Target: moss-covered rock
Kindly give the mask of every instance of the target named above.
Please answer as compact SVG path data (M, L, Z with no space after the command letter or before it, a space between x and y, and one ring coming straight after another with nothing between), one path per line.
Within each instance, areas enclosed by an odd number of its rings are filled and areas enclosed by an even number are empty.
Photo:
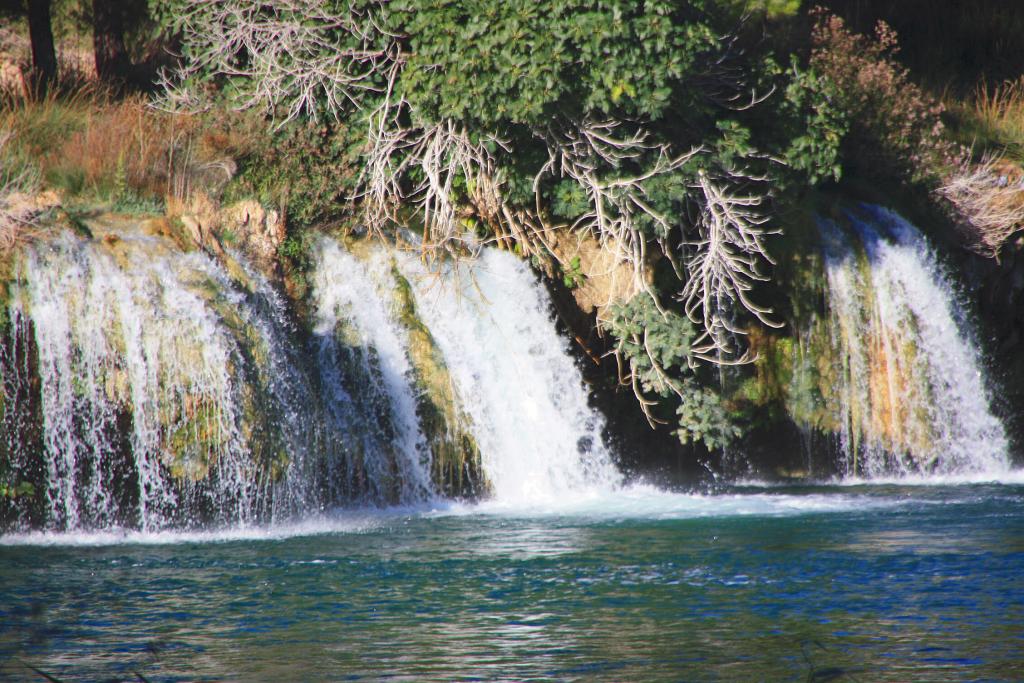
M469 418L460 408L453 382L442 355L429 331L418 317L410 284L393 263L391 271L395 283L394 300L398 319L408 335L410 360L413 367L417 392L417 415L432 452L432 478L442 495L456 497L476 497L486 493L488 486L482 470L479 450L472 433Z

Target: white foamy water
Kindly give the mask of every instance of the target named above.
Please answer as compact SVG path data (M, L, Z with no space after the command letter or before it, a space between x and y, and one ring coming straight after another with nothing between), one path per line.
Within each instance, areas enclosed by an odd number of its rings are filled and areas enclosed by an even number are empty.
M788 516L817 513L837 513L898 507L906 502L894 497L872 496L840 492L834 493L790 494L770 492L752 493L691 494L674 492L647 485L631 485L603 494L568 496L563 499L531 504L487 501L460 509L459 513L477 513L515 517L561 517L582 518L598 522L635 519L662 520L711 518L742 516Z
M416 380L411 363L408 332L398 318L396 261L390 251L379 247L359 259L326 239L321 245L313 286L315 310L312 358L303 358L284 303L270 285L237 255L224 265L199 252L183 254L162 240L133 233L110 240L86 240L69 234L27 249L11 299L12 335L37 351L13 369L26 385L37 375L42 455L22 436L14 439L13 480L26 480L39 457L45 469L45 528L78 532L129 527L148 533L212 523L243 529L264 521L294 519L343 500L375 504L407 504L434 499L431 453L419 421ZM397 256L406 277L411 280L420 312L451 372L457 409L480 449L486 476L498 500L549 500L590 490L608 490L619 480L602 439L603 419L589 407L580 375L556 329L543 286L524 264L509 255L487 250L476 264L447 267L445 285L410 256ZM28 424L33 418L31 397L14 401L4 424Z
M24 433L16 439L11 468L17 477L27 478L37 457L45 464L45 527L56 529L101 529L127 525L150 532L173 526L194 526L194 514L228 525L245 525L276 516L316 511L322 504L316 469L309 461L328 462L335 438L326 438L313 385L302 367L282 301L265 280L241 262L235 280L224 266L200 252L182 253L161 240L130 233L109 241L85 240L68 234L26 250L11 298L12 336L36 348L36 367L15 366L15 373L39 377L42 454L34 452ZM33 408L25 394L8 409L23 413ZM272 470L287 462L286 476Z
M366 512L343 517L319 516L293 523L229 527L206 531L185 531L177 530L145 531L115 528L95 531L57 532L37 531L0 535L0 545L17 546L72 546L166 545L219 543L243 541L275 541L291 538L332 534L364 533L379 528L391 518Z
M812 514L835 514L895 509L918 503L903 497L834 492L796 495L782 493L692 494L671 492L644 485L634 485L599 494L591 492L540 503L523 500L512 502L495 499L473 504L441 501L413 506L340 510L295 522L233 527L199 531L114 529L70 532L34 531L0 536L0 545L61 546L162 545L247 541L274 541L320 535L356 534L387 530L418 520L443 522L447 518L481 517L496 520L562 520L583 525L635 520L678 520L739 517L785 517Z
M134 513L143 529L164 526L179 498L164 476L165 450L181 428L200 430L206 435L181 461L189 466L214 468L219 482L217 501L237 521L247 518L258 482L240 448L237 386L228 370L240 362L232 332L198 290L205 285L215 289L216 266L202 255L166 254L142 240L118 244L116 251L67 235L28 250L22 268L24 285L12 292L11 311L15 334L33 334L37 351L47 482L48 524L57 527L104 526L116 523L118 488L126 486L117 473L126 466L115 460L130 452L130 469L137 480ZM118 411L130 405L131 418L127 435L117 423ZM227 292L229 306L237 306L236 295Z
M995 468L991 470L946 474L921 474L883 475L869 478L861 477L845 477L841 479L827 482L829 485L844 486L877 485L890 484L904 486L934 487L951 486L968 486L982 484L1001 486L1014 486L1024 484L1024 469L1004 469Z
M430 452L419 423L407 332L396 321L393 291L395 286L390 255L383 249L374 250L368 258L360 260L329 239L324 239L320 245L314 283L318 363L330 408L340 432L361 436L362 444L360 462L370 485L378 489L378 497L385 498L388 489L398 490L398 500L406 502L435 496L430 476Z
M414 255L398 254L399 268L412 285L418 313L441 349L480 449L483 466L497 501L555 501L587 490L609 492L620 480L603 439L604 418L590 406L580 372L569 353L565 339L556 329L547 293L527 264L508 253L486 248L476 260L443 266L439 274L429 271Z
M895 213L878 207L862 206L862 212L848 214L856 240L828 219L819 222L826 245L826 269L834 343L842 360L840 399L841 442L849 477L875 481L886 477L921 478L938 483L949 481L989 481L1005 478L1010 468L1004 427L990 410L988 392L973 336L956 303L957 297L921 233Z

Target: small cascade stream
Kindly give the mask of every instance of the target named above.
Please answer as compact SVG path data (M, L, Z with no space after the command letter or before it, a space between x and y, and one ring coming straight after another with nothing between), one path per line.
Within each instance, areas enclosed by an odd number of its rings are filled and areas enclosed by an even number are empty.
M326 446L315 408L314 389L298 362L282 303L264 280L236 263L238 282L220 265L202 253L182 253L151 237L132 235L100 242L67 235L27 250L10 307L12 333L34 346L37 366L20 368L27 374L38 373L38 407L46 504L45 525L56 528L101 528L119 524L153 529L194 523L194 514L245 525L273 513L272 506L297 508L303 476L279 477L281 469L299 470ZM12 456L14 467L30 477L36 455L32 443L23 443ZM32 407L14 405L11 412Z
M590 406L581 376L554 325L547 293L527 264L509 253L489 248L471 262L446 265L440 273L429 272L413 255L400 254L397 259L400 269L412 285L420 315L441 348L480 447L483 465L497 500L513 504L611 490L620 480L603 439L604 418Z
M328 407L336 428L342 434L362 434L363 472L348 471L347 477L364 479L378 497L386 499L390 490L399 501L422 500L433 495L434 488L430 478L430 451L419 422L408 336L396 320L392 291L394 287L390 258L384 250L375 250L364 261L344 250L336 242L325 239L320 245L314 283L316 314L317 363Z
M1006 437L1001 423L992 413L979 355L969 324L956 304L957 296L920 231L892 211L864 204L858 211L848 212L849 229L823 218L818 224L823 238L833 346L842 369L837 391L841 447L847 476L873 478L914 475L1001 475L1009 469Z

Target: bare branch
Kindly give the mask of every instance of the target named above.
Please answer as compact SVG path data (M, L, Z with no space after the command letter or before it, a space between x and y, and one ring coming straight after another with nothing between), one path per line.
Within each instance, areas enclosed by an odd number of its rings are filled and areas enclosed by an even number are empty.
M690 252L686 265L689 276L679 297L690 320L702 327L703 333L694 350L698 357L720 363L734 353L734 337L744 332L731 323L729 317L733 304L738 303L761 322L771 327L781 327L781 323L769 319L772 310L757 305L750 300L748 294L756 282L770 279L760 271L762 263L773 263L764 246L766 216L761 209L766 197L755 194L735 194L729 189L745 177L739 174L728 181L712 177L700 170L694 187L702 193L698 223L698 239L686 243Z
M286 122L304 114L316 118L321 111L337 118L344 111L361 108L367 94L380 94L383 79L400 56L395 37L383 31L374 13L380 6L371 5L371 11L361 11L349 4L336 10L327 0L275 0L271 3L256 3L245 0L185 0L176 20L187 57L174 72L162 74L165 95L160 105L165 108L196 107L204 99L193 83L200 74L238 81L238 109L258 108Z

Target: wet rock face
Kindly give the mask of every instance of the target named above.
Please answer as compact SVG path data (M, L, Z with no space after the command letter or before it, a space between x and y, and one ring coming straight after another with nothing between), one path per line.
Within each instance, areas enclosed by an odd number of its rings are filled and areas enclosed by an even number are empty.
M967 253L962 254L959 260L970 292L975 300L982 331L981 345L991 354L990 368L996 388L996 407L1005 417L1017 453L1024 449L1024 421L1019 416L1024 415L1024 236L1008 241L1001 251L998 260Z

